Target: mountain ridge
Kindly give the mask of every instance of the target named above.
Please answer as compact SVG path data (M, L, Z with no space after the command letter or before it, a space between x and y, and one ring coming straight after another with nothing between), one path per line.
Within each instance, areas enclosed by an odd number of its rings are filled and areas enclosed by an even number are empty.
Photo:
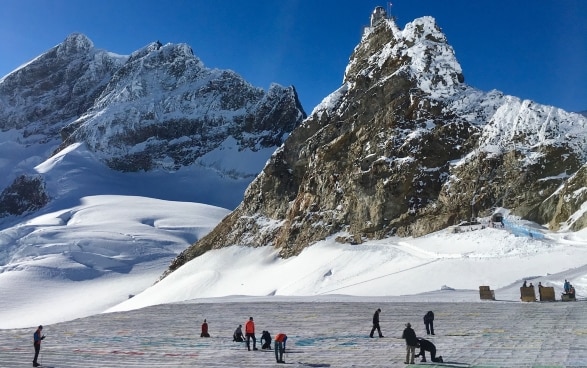
M82 143L93 153L92 157L116 171L131 172L162 170L172 174L183 168L195 167L227 183L226 189L244 191L246 185L259 172L269 156L283 141L292 129L306 116L293 86L286 87L273 83L267 91L253 86L233 71L207 68L187 44L165 44L153 42L127 56L121 56L96 48L91 40L83 34L73 33L62 42L0 79L0 131L11 137L8 159L0 167L8 173L0 179L0 216L21 215L42 209L56 194L53 184L44 182L47 173L38 172L35 166L73 145ZM231 201L217 203L233 209L237 204L230 195ZM183 183L198 184L197 177Z
M583 193L571 203L558 194L566 184L566 177L585 169L587 153L587 119L579 115L493 91L485 93L465 84L463 74L452 49L433 18L423 17L410 22L401 31L391 18L368 28L351 56L342 86L322 101L273 155L263 171L248 188L243 203L206 236L177 257L166 274L209 250L237 244L258 247L271 244L284 257L294 256L317 241L335 235L340 242L360 243L364 240L395 236L420 236L477 216L488 215L497 207L511 208L513 213L540 223L549 223L552 228L580 229L586 226L586 216L580 209L587 198ZM564 217L563 213L577 213L576 217Z

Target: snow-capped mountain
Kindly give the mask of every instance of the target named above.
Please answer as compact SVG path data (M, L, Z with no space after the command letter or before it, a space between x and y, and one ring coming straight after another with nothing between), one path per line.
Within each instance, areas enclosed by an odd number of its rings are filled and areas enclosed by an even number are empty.
M3 323L11 324L22 315L34 315L42 309L45 321L59 321L61 313L74 318L102 311L147 288L157 279L175 256L205 234L242 201L244 191L289 133L305 116L293 87L272 86L266 91L252 86L232 71L206 68L186 45L152 43L128 56L121 56L97 49L85 35L72 34L63 42L0 79L0 252L0 310Z
M90 150L80 155L121 172L156 171L176 176L177 184L169 188L169 193L143 193L141 187L122 190L121 194L145 195L165 199L196 201L233 208L240 202L245 188L260 171L267 160L289 133L305 116L294 88L272 85L268 91L252 86L233 71L206 68L187 45L152 43L128 56L121 56L97 49L84 34L71 34L63 42L9 74L0 80L0 151L3 157L0 166L4 174L0 179L0 218L40 210L57 196L68 196L68 188L78 187L79 178L69 181L70 176L52 177L50 171L36 166L63 150L69 155L78 150ZM208 187L214 187L218 192L229 191L236 194L223 199L209 194ZM191 187L192 195L177 195L187 193L186 187ZM121 177L120 188L125 187L125 180ZM74 171L84 171L82 166Z
M194 55L190 47L184 44L178 45L153 43L131 54L127 61L114 75L102 93L88 111L64 129L65 146L72 142L83 141L111 167L121 171L151 170L155 168L173 170L196 163L213 166L217 163L207 159L203 156L220 147L230 139L239 151L244 150L258 151L279 146L285 137L305 116L293 87L284 88L274 83L267 92L252 86L232 71L209 69ZM250 177L251 173L233 168L233 175ZM218 165L217 169L221 171L223 165Z
M93 44L86 36L79 34L72 34L61 43L0 79L0 131L7 131L12 129L21 130L23 143L30 144L40 143L58 137L61 129L65 125L76 119L89 109L117 70L125 63L127 57L117 55L95 48Z
M182 253L170 267L172 271L187 261L211 249L237 244L257 247L270 244L280 250L280 255L286 257L299 254L305 247L330 236L336 236L339 242L360 243L367 239L381 239L391 235L420 236L475 217L490 215L496 207L505 207L521 217L548 225L552 229L580 229L587 226L587 217L581 209L587 201L587 119L578 114L505 95L498 91L483 92L464 83L464 74L447 39L432 17L421 17L399 29L394 20L388 19L366 29L347 66L342 86L324 99L273 155L263 171L248 188L243 203L207 236Z

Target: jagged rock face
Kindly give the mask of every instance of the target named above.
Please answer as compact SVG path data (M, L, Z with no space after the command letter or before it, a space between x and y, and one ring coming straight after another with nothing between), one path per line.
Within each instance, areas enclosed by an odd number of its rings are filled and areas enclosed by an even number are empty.
M89 108L114 73L124 63L124 58L94 48L93 44L86 36L79 34L72 34L63 42L0 80L0 129L4 131L11 129L23 129L23 136L42 135L44 140L59 136L59 130L67 123L78 117Z
M573 231L577 231L587 227L587 164L581 167L577 172L572 175L544 201L535 209L531 215L542 223L548 223L551 229L557 230L564 226Z
M234 72L206 68L187 45L178 45L153 43L131 55L124 66L118 70L90 110L63 130L64 142L63 147L74 141L84 141L114 169L122 171L135 171L161 168L173 170L196 163L200 157L215 149L228 139L234 139L239 149L249 149L253 151L269 147L278 147L289 133L306 117L294 88L272 85L267 93L250 85Z
M49 197L46 192L44 183L40 177L30 177L21 175L8 187L3 190L0 194L0 218L12 215L20 215L26 212L30 212L40 209L48 203Z
M563 182L561 173L573 174L585 163L587 156L587 120L579 115L517 99L495 91L484 93L464 84L463 74L451 48L431 17L414 20L401 31L391 19L380 23L373 29L368 29L353 54L345 74L344 85L325 99L302 125L296 128L247 190L244 201L207 236L182 253L170 266L170 271L210 249L237 244L252 246L273 245L285 257L297 254L313 243L335 234L340 241L360 243L364 238L377 239L392 235L418 236L441 229L460 220L483 214L498 206L510 208L519 215L553 220L554 212L537 209Z

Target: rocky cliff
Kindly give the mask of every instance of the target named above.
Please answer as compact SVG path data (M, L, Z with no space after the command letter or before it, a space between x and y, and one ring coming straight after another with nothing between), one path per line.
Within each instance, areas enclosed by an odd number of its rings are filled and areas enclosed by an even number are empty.
M295 255L318 240L333 236L342 242L360 243L365 239L378 239L393 235L418 236L442 229L463 219L490 214L497 207L506 207L516 214L558 228L563 223L576 229L585 226L586 215L578 210L586 199L585 164L587 160L587 120L583 116L505 95L497 91L482 92L464 83L464 75L451 47L433 18L424 16L399 29L393 20L386 20L366 29L346 68L343 85L324 100L273 155L263 171L248 188L243 202L208 235L178 256L170 267L169 272L210 249L234 245L277 247L284 258Z
M238 149L249 149L255 151L269 147L278 147L290 131L306 117L294 88L273 84L267 92L249 84L232 71L206 68L186 44L162 44L155 42L132 54L124 65L116 72L94 104L87 112L63 129L63 147L77 141L83 141L112 168L121 171L135 171L162 168L172 170L197 163L199 158L222 145L229 138L234 140Z
M79 34L72 34L61 43L6 76L0 80L0 130L23 129L23 138L34 135L43 136L42 140L51 139L58 135L61 128L87 111L93 104L115 72L124 64L126 57L116 55L95 48L93 44L86 36Z
M221 178L214 182L231 182L218 190L236 190L241 193L262 168L273 151L279 147L288 135L306 116L293 86L285 87L273 84L268 91L252 86L233 71L207 68L188 45L152 43L126 57L95 48L84 34L71 34L60 44L0 79L0 152L10 151L10 156L0 160L0 168L5 174L0 179L0 204L7 204L0 209L0 217L37 210L45 205L55 193L46 192L48 188L68 188L67 183L45 185L46 173L39 173L35 166L73 145L81 143L92 152L92 157L116 171L135 172L160 170L172 173L184 168L204 168L205 174ZM233 156L246 156L247 166L226 158L229 150ZM200 178L191 177L178 185L196 186ZM16 190L23 187L23 183L34 183L36 191ZM237 203L222 203L233 207ZM68 195L60 189L60 195Z

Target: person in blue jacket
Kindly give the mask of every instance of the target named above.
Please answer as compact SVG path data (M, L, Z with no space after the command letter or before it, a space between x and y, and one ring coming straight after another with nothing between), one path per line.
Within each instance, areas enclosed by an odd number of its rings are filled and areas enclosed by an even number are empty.
M33 367L39 367L40 365L37 361L40 352L41 342L45 337L42 333L43 327L41 324L37 329L34 334L34 339L33 343L35 352L33 362Z

